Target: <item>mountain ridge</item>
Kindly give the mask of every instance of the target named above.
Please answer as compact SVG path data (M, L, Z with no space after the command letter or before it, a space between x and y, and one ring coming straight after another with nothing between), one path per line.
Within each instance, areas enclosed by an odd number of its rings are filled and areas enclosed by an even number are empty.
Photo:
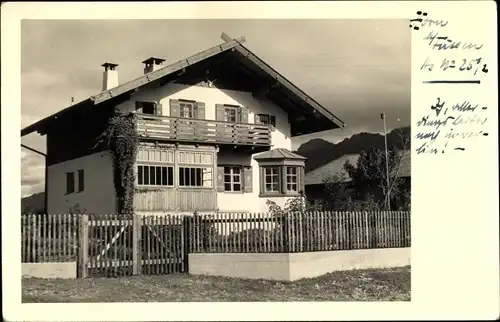
M358 154L364 150L366 151L372 148L385 149L384 137L382 134L374 133L361 132L343 140L337 143L333 143L320 138L312 139L302 144L298 149L293 152L303 156L307 158L305 171L309 172L331 161L348 154ZM401 135L410 138L410 127L402 127L391 131L387 135L387 145L389 149L395 147L400 149L401 143Z

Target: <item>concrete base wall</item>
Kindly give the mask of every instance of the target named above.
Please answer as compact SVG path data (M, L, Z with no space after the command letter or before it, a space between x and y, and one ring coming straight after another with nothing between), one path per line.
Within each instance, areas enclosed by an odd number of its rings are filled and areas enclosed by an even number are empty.
M410 248L389 248L387 249L375 249L340 251L309 252L301 253L225 253L199 254L189 254L189 273L195 275L204 275L234 277L241 278L289 281L320 276L330 272L357 269L383 268L400 267L410 265Z
M73 279L77 277L77 262L65 262L63 263L22 263L22 276L25 277L48 278L56 278Z

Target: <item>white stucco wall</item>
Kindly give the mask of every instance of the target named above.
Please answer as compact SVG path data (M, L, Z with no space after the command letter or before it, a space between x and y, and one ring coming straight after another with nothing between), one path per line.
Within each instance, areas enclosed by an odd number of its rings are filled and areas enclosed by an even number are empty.
M134 111L136 101L153 101L162 104L162 115L170 116L169 99L180 99L193 100L205 103L205 117L209 120L215 120L215 104L227 104L244 106L249 109L249 123L255 123L255 115L262 113L270 114L276 116L276 127L271 135L272 145L271 149L278 148L292 149L288 116L286 112L269 100L253 98L252 93L197 86L192 86L177 84L170 84L162 87L153 87L139 91L132 96L131 100L125 102L117 106L123 111ZM268 208L266 204L267 199L271 199L281 206L285 205L286 197L273 198L259 197L259 172L258 163L252 158L259 154L253 154L251 161L253 180L253 186L252 193L217 193L219 211L236 212L267 212ZM241 160L240 156L224 155L223 160L218 159L217 164L238 164Z
M113 175L112 156L105 152L92 154L87 156L56 164L48 167L48 213L69 213L71 209L78 205L79 209L88 213L97 213L104 214L116 212L116 195L113 180ZM66 172L75 172L75 192L70 194L66 194ZM84 190L78 193L78 170L84 169Z

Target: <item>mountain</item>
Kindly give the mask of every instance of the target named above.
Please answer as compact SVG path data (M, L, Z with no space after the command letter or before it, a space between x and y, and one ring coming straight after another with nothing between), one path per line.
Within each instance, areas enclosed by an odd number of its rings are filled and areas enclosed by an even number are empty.
M366 151L374 147L380 149L385 149L384 136L380 134L362 132L354 135L336 144L327 141L322 139L312 139L301 145L295 153L308 158L305 171L308 172L318 167L347 154L357 154L364 150ZM401 133L409 138L410 138L410 127L405 127L398 129L396 129L387 134L387 144L389 149L393 147L399 148L401 145Z
M45 193L43 192L39 192L41 193L36 193L32 195L21 199L21 209L23 213L28 213L32 214L43 213L44 211L45 197Z

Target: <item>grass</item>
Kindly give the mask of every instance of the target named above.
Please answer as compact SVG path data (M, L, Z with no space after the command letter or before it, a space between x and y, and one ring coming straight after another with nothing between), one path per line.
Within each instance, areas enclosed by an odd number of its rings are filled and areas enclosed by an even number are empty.
M187 301L345 301L410 301L410 266L400 268L344 271L332 273L312 279L305 279L293 282L283 282L260 280L249 280L221 277L199 276L190 276L186 274L178 274L154 276L139 276L116 278L77 279L73 280L24 278L22 282L22 297L23 303L43 302L48 303L89 302L164 302Z

